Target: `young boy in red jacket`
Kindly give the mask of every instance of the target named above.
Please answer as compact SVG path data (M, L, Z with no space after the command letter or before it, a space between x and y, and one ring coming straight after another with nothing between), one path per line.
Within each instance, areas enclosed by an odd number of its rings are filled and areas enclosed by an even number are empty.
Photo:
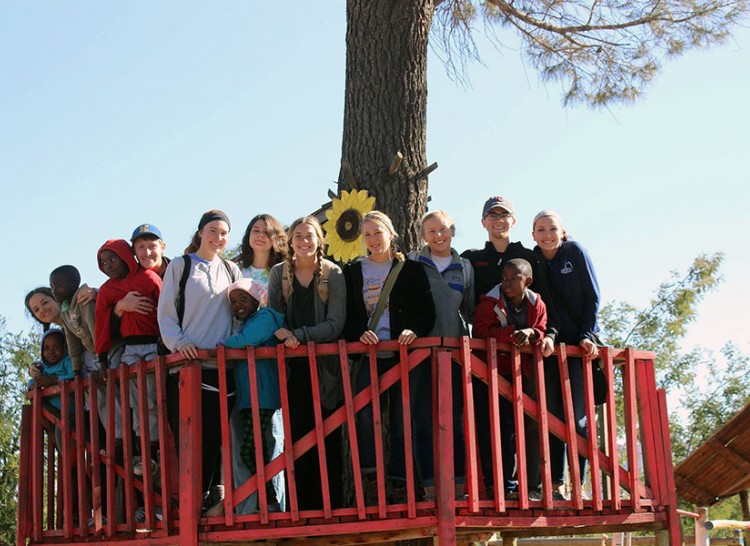
M153 304L151 312L144 314L137 312L123 312L120 325L120 333L126 345L120 362L131 366L141 359L148 361L156 359L159 331L156 309L162 285L161 278L155 273L140 266L135 259L132 248L128 242L122 239L108 241L98 250L98 261L100 269L110 278L100 288L96 302L96 334L95 339L96 351L100 361L106 360L107 354L112 347L111 319L116 304L129 293L134 291L151 299ZM158 429L155 378L153 374L147 374L147 391L149 432L151 447L150 458L155 458L158 447ZM138 391L134 377L130 386L130 405L133 411L133 430L140 439L141 421L138 403ZM142 475L143 469L139 461L135 461L134 474Z
M501 283L482 296L475 312L473 326L473 336L485 338L493 337L502 343L511 343L519 347L540 343L544 335L547 324L547 316L546 307L540 296L528 288L532 282L532 269L529 262L521 258L509 260L503 264L501 274ZM542 500L539 484L541 483L538 426L536 422L527 417L525 424L527 480L529 487L529 500ZM522 357L523 389L528 396L535 397L535 381L529 355L523 353ZM510 359L501 357L498 362L498 372L509 379L512 371ZM513 458L514 453L503 452L503 458ZM517 493L510 493L509 498L517 497ZM480 435L490 431L478 431Z

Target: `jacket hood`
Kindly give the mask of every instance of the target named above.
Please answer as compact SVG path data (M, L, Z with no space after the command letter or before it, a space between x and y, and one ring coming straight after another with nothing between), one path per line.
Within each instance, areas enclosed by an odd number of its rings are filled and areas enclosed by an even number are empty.
M51 335L57 335L61 336L63 342L63 346L65 349L64 356L68 356L66 340L65 334L63 329L57 328L51 328L44 332L40 340L40 350L41 360L45 366L49 366L53 365L49 363L44 356L43 347L44 340Z
M123 239L112 239L105 242L100 248L97 253L97 261L100 265L101 252L108 249L118 255L126 264L129 271L129 275L137 271L139 266L137 262L130 243ZM104 274L104 271L99 264L99 268Z

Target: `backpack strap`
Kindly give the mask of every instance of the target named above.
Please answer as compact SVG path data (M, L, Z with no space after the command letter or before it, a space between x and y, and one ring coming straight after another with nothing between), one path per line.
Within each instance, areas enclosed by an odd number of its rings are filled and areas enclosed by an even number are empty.
M182 256L184 263L183 270L179 284L178 296L176 304L176 308L178 319L178 323L181 329L183 320L185 308L185 290L188 279L190 275L191 263L190 255L186 254Z
M227 271L227 272L232 283L236 282L241 279L239 279L232 268L231 269L230 263L229 261L223 258L221 258Z
M321 274L318 283L317 288L318 294L323 304L326 305L328 301L329 279L332 263L324 259L321 265Z

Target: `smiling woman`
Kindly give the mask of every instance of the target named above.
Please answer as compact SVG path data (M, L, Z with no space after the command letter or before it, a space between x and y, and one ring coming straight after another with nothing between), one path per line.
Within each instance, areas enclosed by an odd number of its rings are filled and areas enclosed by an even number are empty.
M60 306L54 299L51 289L47 287L39 287L30 291L25 298L25 305L28 311L43 327L45 331L49 328L52 323L62 325L61 310Z
M173 352L180 352L186 359L196 359L198 349L212 349L231 334L231 307L225 292L232 283L243 277L237 265L222 258L221 254L227 244L231 224L226 214L219 210L210 210L202 215L195 233L183 257L170 262L165 273L158 305L158 321L163 342ZM211 486L220 484L218 464L221 445L220 428L205 426L203 430L203 492L209 491ZM215 364L204 362L202 366L202 383L209 388L202 390L202 406L205 423L214 423L219 421L218 372ZM169 376L169 419L174 435L178 436L179 390L175 380L177 376ZM232 375L227 377L230 392L235 389Z

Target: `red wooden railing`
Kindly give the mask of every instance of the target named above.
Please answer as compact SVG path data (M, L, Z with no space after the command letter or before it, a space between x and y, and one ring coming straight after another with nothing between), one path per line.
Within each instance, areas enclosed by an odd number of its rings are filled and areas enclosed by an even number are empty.
M100 437L97 403L87 403L89 383L79 378L54 388L32 391L23 410L17 544L131 541L159 544L190 544L366 533L395 538L439 536L441 544L454 544L458 535L492 529L522 536L612 530L652 529L664 534L674 546L680 543L664 390L656 390L652 353L630 349L602 349L601 358L610 386L606 404L594 406L591 362L574 347L558 346L556 353L562 383L565 421L547 411L542 357L537 351L532 353L538 403L521 389L521 351L491 340L422 338L407 348L390 341L373 348L357 343L309 344L290 351L282 345L274 348L202 351L201 358L217 362L220 373L221 423L202 423L200 402L201 372L198 362L186 362L177 355L108 372L105 388L107 415L104 438ZM262 465L257 385L250 381L258 473L238 487L232 487L231 442L225 375L234 360L247 359L249 377L254 378L257 358L274 358L279 366L285 437L283 454ZM524 414L538 423L542 470L542 501L528 499L525 456L517 457L518 499L505 499L502 478L498 397L490 396L490 428L496 476L492 501L482 489L474 419L472 377L478 377L513 405L517 454L525 454ZM356 394L348 380L344 381L344 403L324 419L317 384L313 381L315 428L292 444L286 378L286 358L306 357L313 377L317 377L317 356L337 355L344 378L350 378L350 360L363 354L373 362L379 350L398 353L399 363L380 377L372 370L372 386ZM426 359L432 370L436 501L420 501L414 472L408 373ZM133 441L124 434L122 460L115 458L114 411L116 400L128 400L129 375L138 383L142 434L141 452L149 454L145 375L156 374L160 452L158 480L145 463L143 477L133 476ZM388 505L379 395L398 383L402 384L407 502ZM201 426L221 426L225 491L223 516L202 517ZM328 490L324 437L342 426L349 449L351 500L343 507L333 507ZM369 403L374 407L378 497L377 506L366 506L357 445L355 415ZM465 409L466 497L456 500L454 479L451 366L460 366ZM320 461L323 505L317 510L300 510L297 499L297 485L305 476L295 476L294 461L310 450L317 450ZM568 356L583 356L588 439L576 434L567 363ZM566 441L569 466L570 500L553 500L548 433ZM167 419L167 372L180 373L180 446L174 446ZM264 484L284 471L289 501L285 512L270 512ZM234 508L254 493L258 500L258 513L238 516ZM510 355L513 373L510 382L497 373L498 355ZM580 479L579 455L587 459L590 499L586 498ZM61 395L62 409L56 412L44 401L54 394ZM145 522L135 521L136 503L144 506ZM130 413L123 411L123 430L131 430ZM62 445L56 445L55 425L61 430Z

